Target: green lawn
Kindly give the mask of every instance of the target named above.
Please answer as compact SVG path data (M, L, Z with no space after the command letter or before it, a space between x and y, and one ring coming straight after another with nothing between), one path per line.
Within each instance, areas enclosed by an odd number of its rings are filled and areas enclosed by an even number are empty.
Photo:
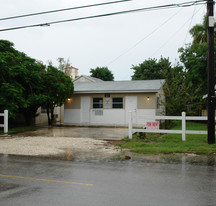
M133 140L129 140L128 138L123 139L125 140L123 144L120 145L124 148L127 148L134 152L138 153L149 154L161 154L184 153L207 154L212 154L216 155L216 145L208 145L207 142L207 135L186 135L186 140L184 143L182 140L181 134L162 134L164 135L148 133L145 135L147 136L142 139L133 134ZM191 122L187 121L186 128L187 126L187 130L206 130L206 124ZM176 125L171 129L177 129L175 130L181 129L181 123L176 121Z

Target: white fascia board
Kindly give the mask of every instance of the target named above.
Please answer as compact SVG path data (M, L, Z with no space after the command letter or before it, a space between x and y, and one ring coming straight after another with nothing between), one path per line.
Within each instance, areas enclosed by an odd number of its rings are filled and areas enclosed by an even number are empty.
M153 93L151 92L156 93L160 91L161 90L152 90L142 91L139 90L135 91L77 91L79 92L75 91L74 92L75 94L90 93Z

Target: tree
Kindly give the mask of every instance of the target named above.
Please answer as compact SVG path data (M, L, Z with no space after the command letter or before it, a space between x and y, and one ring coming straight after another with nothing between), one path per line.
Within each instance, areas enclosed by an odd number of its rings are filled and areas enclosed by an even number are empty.
M191 28L189 32L190 32L191 36L193 37L193 41L192 43L193 45L198 44L207 43L207 16L205 15L203 19L203 20L202 24L197 24ZM216 31L214 31L214 40L216 40ZM213 26L216 26L216 22L215 25Z
M146 60L142 63L137 66L132 65L134 66L130 69L134 70L134 73L132 77L132 80L144 80L159 79L163 79L165 78L164 73L164 68L169 67L171 63L170 63L168 58L162 58L162 56L158 62L157 61L156 59L150 59Z
M139 80L160 79L164 79L166 80L164 86L164 88L165 102L161 102L161 104L164 104L166 109L166 115L181 115L181 112L186 110L188 98L187 91L187 86L185 82L185 72L183 71L183 67L179 65L172 67L170 62L168 58L163 58L161 57L158 62L156 59L150 59L146 60L141 64L138 65L140 66L133 66L134 74L132 77L133 80Z
M164 70L164 74L166 78L166 81L164 87L163 86L166 101L164 102L166 109L166 115L171 116L176 116L181 115L182 111L187 111L187 107L189 100L188 88L186 83L185 80L185 71L184 71L182 66L178 65L174 67L168 67Z
M59 70L65 72L66 74L66 70L65 69L70 66L71 63L70 62L69 57L66 61L64 58L60 57L57 59L57 60L59 64L58 67Z
M189 45L185 48L180 48L179 51L181 55L180 56L180 61L184 64L184 68L186 73L186 82L189 87L190 93L194 95L198 95L195 99L199 102L203 101L202 100L203 95L206 94L207 90L207 46L206 42L201 44ZM200 92L195 93L195 90L197 90Z
M45 100L43 104L47 111L48 121L48 125L52 126L54 118L54 108L57 106L62 106L64 103L66 98L70 98L73 95L74 89L73 83L71 78L63 72L58 70L58 69L50 65L48 67L43 79L44 81L43 83Z
M207 43L207 20L206 16L204 16L203 21L203 23L202 24L198 24L192 27L189 32L190 32L191 36L193 37L193 41L192 44L198 44Z
M180 56L180 61L183 63L185 72L186 72L185 79L186 77L186 83L188 86L189 93L191 98L190 103L190 105L192 109L194 116L195 114L197 115L202 108L205 107L205 102L202 97L203 97L203 95L207 93L207 37L206 22L206 18L205 16L203 22L204 23L195 25L190 31L190 35L191 34L193 38L193 43L189 44L184 48L180 48L179 50ZM214 48L216 53L216 32L215 35L215 39L214 44L215 44ZM215 61L215 67L214 67L216 70L216 58ZM215 74L216 76L216 71Z
M42 87L41 86L42 76L44 72L44 66L36 61L36 60L29 57L25 54L14 49L14 45L10 42L5 40L0 40L0 66L1 70L0 75L0 79L1 83L0 88L0 110L9 109L9 117L15 118L17 113L19 112L23 114L25 118L27 124L30 124L31 120L35 117L37 109L41 104L43 100L43 96L41 94Z
M47 108L49 121L49 125L52 124L54 115L53 114L55 106L61 106L64 102L67 97L71 97L73 93L73 85L72 81L69 76L55 68L50 65L47 69L43 64L38 62L34 59L29 57L25 54L15 49L13 43L5 40L0 40L0 70L1 68L0 77L0 110L9 109L9 117L15 119L17 113L22 113L24 116L27 124L30 124L36 115L37 109L43 105ZM50 118L49 113L52 113Z
M37 114L37 110L41 105L44 100L44 96L42 93L43 89L42 85L43 77L45 70L45 66L40 63L36 62L37 61L24 55L23 60L23 66L22 68L18 68L15 72L16 76L16 80L20 82L24 88L23 93L24 98L27 105L26 107L20 107L19 112L23 114L25 118L26 122L26 124L31 124L32 120L33 121Z
M22 89L20 88L18 88L11 84L6 82L1 82L0 89L0 112L1 112L6 109L9 111L9 118L13 118L14 119L17 112L18 112L19 108L19 106L21 103L22 101L24 104L24 98L19 94L22 94Z
M13 47L13 43L4 40L0 40L0 70L1 68L0 76L0 80L1 84L0 89L0 110L2 111L6 109L10 110L9 111L9 117L15 118L15 113L18 112L20 105L25 102L24 101L22 94L24 88L18 82L14 81L14 77L13 66L17 64L15 59L18 53Z
M100 79L104 81L114 81L114 77L111 71L106 67L97 67L94 69L90 69L91 77L99 78Z

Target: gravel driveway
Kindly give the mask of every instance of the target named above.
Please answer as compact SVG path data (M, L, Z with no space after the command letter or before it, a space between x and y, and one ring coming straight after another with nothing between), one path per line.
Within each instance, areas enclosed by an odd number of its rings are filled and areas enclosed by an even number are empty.
M66 128L61 127L57 128L53 128L51 129L43 128L36 131L22 133L8 137L0 138L0 154L8 154L30 156L36 156L63 157L67 159L82 158L110 158L121 154L121 150L119 147L109 144L107 141L103 140L103 135L104 133L104 139L118 140L125 136L127 130L123 129L121 134L121 129L113 128L99 128L97 132L97 128ZM82 137L86 134L87 137ZM122 136L119 136L120 133Z

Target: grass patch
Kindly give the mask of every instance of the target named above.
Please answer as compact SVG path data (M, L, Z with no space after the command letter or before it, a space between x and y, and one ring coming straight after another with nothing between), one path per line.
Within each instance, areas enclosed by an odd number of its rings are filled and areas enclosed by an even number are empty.
M9 128L8 133L9 134L13 134L21 132L30 131L34 131L38 129L39 128L41 127L35 126L21 126L17 127ZM1 129L0 134L4 134L3 129L2 127L2 131Z
M157 134L147 133L145 137L142 139L134 135L132 141L125 137L123 145L121 143L121 147L130 149L133 152L145 154L160 154L187 153L202 154L206 154L210 155L211 154L216 155L216 145L208 145L207 142L207 135L201 135L187 134L186 136L186 140L184 143L182 140L181 134L162 134L164 135ZM187 121L187 130L206 130L206 124ZM181 123L177 122L173 128L171 128L177 130L181 129Z
M186 130L197 130L206 131L207 129L207 125L206 123L202 123L190 121L186 121ZM181 130L182 128L181 121L177 120L178 121L173 121L173 125L175 125L170 129L175 130Z

